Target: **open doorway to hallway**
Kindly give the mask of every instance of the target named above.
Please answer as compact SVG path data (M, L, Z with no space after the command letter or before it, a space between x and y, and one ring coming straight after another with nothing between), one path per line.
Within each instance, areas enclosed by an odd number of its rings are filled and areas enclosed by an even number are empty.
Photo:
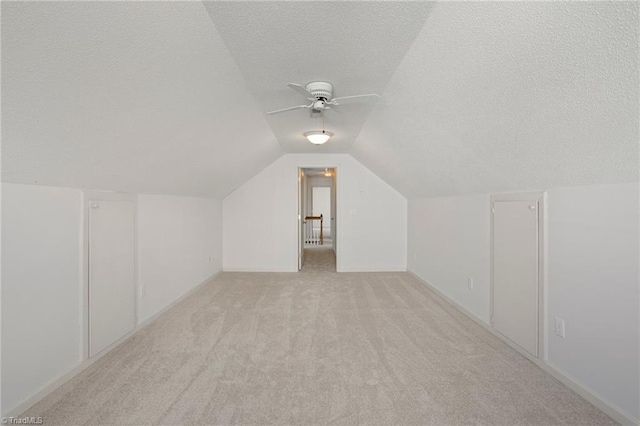
M336 272L336 246L337 234L336 211L336 193L337 171L336 167L315 167L313 168L300 168L298 176L299 215L298 254L298 270L305 272Z

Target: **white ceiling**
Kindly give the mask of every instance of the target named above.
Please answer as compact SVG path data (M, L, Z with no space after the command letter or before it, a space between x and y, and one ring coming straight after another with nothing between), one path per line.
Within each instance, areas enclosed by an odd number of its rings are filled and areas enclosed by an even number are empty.
M596 2L442 2L434 7L423 28L384 92L385 103L374 110L350 153L407 196L433 196L510 191L638 180L639 160L639 130L638 3Z
M607 2L237 2L3 2L2 7L2 181L140 192L222 197L285 152L349 152L407 196L435 196L638 180L639 149L638 138L638 3ZM384 99L378 106L344 105L341 123L328 118L325 127L336 134L325 146L311 146L301 134L323 126L306 109L265 117L267 111L305 103L301 96L284 85L290 82L303 83L324 78L335 84L335 96L380 92Z
M2 173L4 181L123 191L221 197L282 155L283 151L247 88L236 64L230 56L201 3L153 2L4 2L2 6Z
M243 75L246 83L262 113L308 103L301 95L287 87L287 83L305 84L311 81L323 80L333 83L335 97L382 92L421 29L432 6L431 2L351 2L337 1L289 2L223 2L204 2L212 20ZM322 129L322 119L311 119L309 110L299 110L267 116L267 121L285 150L289 152L348 152L373 107L366 104L342 105L340 117L326 113L325 129L335 134L324 146L311 145L304 139L303 132Z

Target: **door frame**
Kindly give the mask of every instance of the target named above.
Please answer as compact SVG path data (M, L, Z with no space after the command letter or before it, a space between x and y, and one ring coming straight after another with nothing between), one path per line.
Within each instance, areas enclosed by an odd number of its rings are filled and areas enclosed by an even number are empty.
M297 177L297 227L298 229L297 236L298 234L296 251L297 255L297 272L301 271L304 263L304 222L302 215L304 208L303 204L306 182L306 176L303 168L298 168Z
M334 230L333 247L336 258L336 272L341 272L341 262L338 250L338 241L339 235L337 223L341 221L341 211L339 207L342 203L340 197L338 173L339 165L329 165L322 163L300 163L295 166L296 185L299 185L300 174L304 169L315 168L324 168L333 169L335 174L334 179L335 184L332 188L334 200L335 200L335 219L331 226ZM300 242L303 237L301 234L301 224L303 220L302 216L300 195L298 195L296 201L296 209L295 216L298 220L298 229L296 241L296 256L300 257ZM298 263L298 259L296 259L296 270ZM296 187L296 192L298 191L298 187Z
M134 251L135 255L134 264L134 319L135 325L132 331L102 351L102 355L129 337L138 330L138 296L139 291L138 274L138 222L137 218L138 204L138 198L136 194L131 194L111 192L93 191L82 191L82 222L81 226L82 244L82 286L81 290L82 320L82 361L89 360L89 341L90 337L89 316L89 252L90 224L89 220L92 201L130 201L134 203L134 212L135 217L134 226ZM100 356L98 353L93 359Z
M547 192L512 193L498 194L491 195L489 212L490 216L490 325L494 332L500 336L516 350L537 364L542 364L548 360L548 348L547 287ZM520 201L537 202L538 220L538 331L538 353L537 357L524 350L494 328L494 213L494 203L503 201Z

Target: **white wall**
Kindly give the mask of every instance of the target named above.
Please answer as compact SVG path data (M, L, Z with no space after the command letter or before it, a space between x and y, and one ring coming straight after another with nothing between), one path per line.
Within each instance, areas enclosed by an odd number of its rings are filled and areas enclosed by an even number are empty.
M408 269L429 283L486 323L490 322L490 236L489 195L473 195L469 196L409 200L408 217ZM468 278L474 278L473 291L468 288Z
M622 184L555 189L548 191L549 216L548 257L549 361L565 372L638 419L639 385L639 264L639 245L638 184ZM553 334L553 320L556 316L565 320L566 340Z
M222 213L220 200L154 195L138 195L138 284L145 287L145 294L138 302L138 323L142 323L194 287L221 270L222 232Z
M223 200L223 270L279 271L297 271L297 167L337 167L337 271L377 271L406 269L406 218L407 206L405 198L357 161L347 154L287 154L277 160Z
M4 415L29 400L83 363L83 314L85 309L82 274L83 253L82 190L2 183L2 406ZM221 201L184 197L140 195L138 199L138 279L146 285L146 296L138 300L138 323L148 319L221 269Z
M2 405L5 413L78 364L82 358L81 341L82 318L81 301L81 221L82 204L80 190L2 183L2 298Z
M2 262L0 259L0 416L4 413L3 409L2 400L2 385L3 381L2 376L2 325L2 295L1 297L2 289ZM2 234L2 219L2 185L0 185L0 237ZM0 241L0 258L2 259L1 255L2 251L2 245Z
M547 345L550 365L629 417L638 418L639 338L639 214L638 209L639 183L548 189L548 280L547 284L549 335ZM488 323L490 316L489 270L490 264L490 223L488 194L447 198L419 199L409 201L408 247L409 257L408 269L476 316ZM556 315L566 321L566 339L553 335L553 319ZM466 276L475 277L475 290L468 290Z

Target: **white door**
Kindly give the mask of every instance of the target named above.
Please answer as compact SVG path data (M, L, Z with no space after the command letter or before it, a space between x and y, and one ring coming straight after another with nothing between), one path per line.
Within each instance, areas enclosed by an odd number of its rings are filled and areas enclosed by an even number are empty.
M500 333L534 356L538 354L538 201L495 201L493 207L493 326Z
M94 356L133 330L135 326L135 204L131 201L115 201L95 200L90 202L89 225L89 357Z
M312 216L323 216L323 233L326 238L331 236L331 187L312 187ZM315 222L314 226L320 226L320 222Z

